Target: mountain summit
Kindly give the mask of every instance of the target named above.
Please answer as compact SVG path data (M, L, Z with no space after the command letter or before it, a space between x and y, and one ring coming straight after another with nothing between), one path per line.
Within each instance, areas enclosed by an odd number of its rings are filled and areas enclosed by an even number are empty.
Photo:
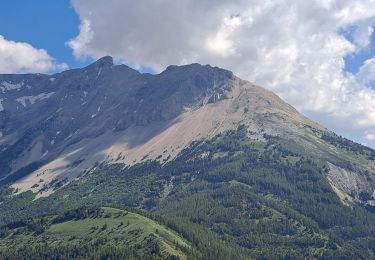
M0 75L1 120L0 127L1 136L0 144L2 148L0 167L3 181L10 182L21 192L31 189L40 196L46 196L53 191L53 183L63 180L67 182L81 175L101 163L124 163L129 166L146 160L157 160L163 163L172 160L184 149L196 141L211 138L218 134L235 128L241 124L246 125L249 138L256 140L265 140L265 136L278 136L331 163L332 171L332 185L344 193L359 192L359 187L363 187L371 193L372 181L366 181L354 171L346 181L337 179L342 163L336 163L337 157L341 158L340 152L334 151L332 145L321 139L322 133L331 133L323 127L299 114L296 110L271 92L240 79L229 71L208 65L193 64L182 66L170 66L159 75L142 74L124 65L114 65L112 57L107 56L82 69L71 70L53 75ZM373 172L373 167L370 163L365 169ZM42 175L44 181L43 185L37 185Z
M230 71L208 65L193 64L181 66L170 66L159 74L141 73L125 65L114 65L112 57L104 57L85 68L70 70L52 75L35 74L15 75L0 75L0 209L0 223L5 224L31 216L53 214L47 222L63 210L90 205L95 206L97 211L106 206L130 207L154 212L170 227L179 231L194 247L190 253L198 259L244 259L268 256L268 258L329 258L336 256L352 258L360 254L365 258L374 257L373 249L375 226L375 162L375 151L339 136L305 117L273 93L236 76ZM43 218L8 225L3 234L30 234L24 230L13 230L31 223L45 223ZM39 239L51 232L42 227ZM79 211L83 219L90 218L84 209ZM132 228L116 226L117 230L133 230ZM151 232L154 238L158 237L157 230ZM52 222L48 227L56 228Z

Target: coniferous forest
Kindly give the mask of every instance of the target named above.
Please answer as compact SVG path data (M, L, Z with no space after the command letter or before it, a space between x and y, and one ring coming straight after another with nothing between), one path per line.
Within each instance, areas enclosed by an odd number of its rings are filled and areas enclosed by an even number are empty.
M177 159L163 164L153 161L146 161L131 167L125 167L121 164L101 165L93 172L57 190L51 196L34 200L34 194L28 192L11 197L12 190L4 184L1 189L1 206L0 255L1 259L42 258L67 259L71 258L86 259L245 259L253 258L264 259L369 259L375 257L375 209L369 205L345 205L334 193L327 179L328 167L324 162L285 146L280 138L267 136L265 141L248 139L246 127L240 126L237 130L224 133L209 140L194 143L182 152ZM75 233L60 233L61 224L67 230L76 229L76 225L84 225L82 232L88 232L84 238ZM339 145L348 145L335 137L331 140ZM135 220L138 226L131 226ZM137 216L129 219L130 214Z

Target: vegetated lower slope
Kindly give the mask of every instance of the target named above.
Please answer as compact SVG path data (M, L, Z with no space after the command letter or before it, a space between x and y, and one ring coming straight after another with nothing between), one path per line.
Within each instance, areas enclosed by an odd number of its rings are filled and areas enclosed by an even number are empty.
M175 230L190 242L203 259L238 259L261 258L296 259L307 258L338 259L367 259L375 257L375 220L374 207L366 203L367 198L359 204L345 205L334 192L327 177L330 171L328 163L320 158L309 155L308 151L279 137L265 136L263 141L256 141L248 137L248 131L245 126L241 126L236 130L229 131L207 140L195 143L185 150L174 160L163 165L155 161L151 161L125 168L123 164L113 165L102 165L93 172L70 184L59 189L49 197L32 201L35 195L29 192L11 198L5 195L9 191L3 190L0 221L5 223L15 218L23 218L29 214L34 215L82 205L122 205L140 208L150 211L156 219Z
M103 208L95 207L83 207L55 215L49 215L41 217L35 217L8 224L0 229L0 259L6 259L186 259L191 252L191 246L173 231L148 218L136 213L108 207Z

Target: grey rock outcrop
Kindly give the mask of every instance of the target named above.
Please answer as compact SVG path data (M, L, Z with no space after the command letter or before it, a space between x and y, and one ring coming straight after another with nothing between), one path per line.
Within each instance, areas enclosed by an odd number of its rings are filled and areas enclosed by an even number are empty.
M320 139L320 133L328 130L303 116L273 93L236 77L232 72L208 65L193 64L182 66L170 66L160 74L143 74L125 65L114 65L112 57L104 57L85 68L70 70L52 75L35 74L13 75L0 75L0 179L4 182L11 183L21 192L30 189L42 196L47 195L53 190L50 183L64 180L69 181L89 171L100 163L117 163L132 164L140 162L144 159L157 159L163 162L173 159L183 149L194 141L210 137L243 124L247 126L250 138L261 140L267 135L283 137L288 143L323 161L339 160L342 152ZM367 172L375 172L375 165L370 163L364 167ZM331 177L332 186L340 190L340 181ZM365 189L371 190L374 186L372 174ZM44 181L43 187L35 186L42 177ZM350 192L351 186L345 185L345 193Z

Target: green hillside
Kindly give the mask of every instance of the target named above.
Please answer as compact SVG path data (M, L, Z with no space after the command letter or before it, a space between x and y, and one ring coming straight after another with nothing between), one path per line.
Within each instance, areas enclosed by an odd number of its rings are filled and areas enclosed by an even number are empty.
M90 207L67 211L62 214L29 219L9 224L1 229L0 254L0 259L19 259L42 258L47 255L49 260L55 257L66 258L101 258L152 259L185 259L191 247L185 240L172 231L150 219L139 214L123 210L106 207L100 208Z
M153 219L174 230L190 243L192 252L189 257L193 259L348 259L375 259L375 220L374 207L365 202L348 205L342 202L333 190L327 178L328 167L325 161L311 155L300 147L287 146L282 138L265 136L265 140L252 140L247 137L246 128L240 127L235 131L230 131L209 140L194 143L182 152L178 158L163 165L149 161L130 167L122 165L102 165L94 172L57 190L50 197L33 200L34 196L31 192L11 197L11 190L6 187L1 188L0 222L4 224L42 214L49 214L84 205L130 207L143 209ZM168 255L184 256L186 244L172 232L164 231L154 222L132 213L116 218L114 210L104 208L104 215L97 219L73 220L48 226L36 238L23 230L18 238L16 228L0 240L1 245L22 245L29 241L49 241L51 245L66 245L92 246L94 251L101 247L93 246L92 242L97 239L108 241L104 245L119 248L131 246L133 254L150 256L151 241L157 241L160 246L159 258ZM138 227L142 232L137 239L128 240ZM133 223L131 216L143 224ZM110 212L112 217L105 218ZM119 238L124 231L124 238ZM107 222L106 229L102 226ZM374 198L364 198L368 201Z

